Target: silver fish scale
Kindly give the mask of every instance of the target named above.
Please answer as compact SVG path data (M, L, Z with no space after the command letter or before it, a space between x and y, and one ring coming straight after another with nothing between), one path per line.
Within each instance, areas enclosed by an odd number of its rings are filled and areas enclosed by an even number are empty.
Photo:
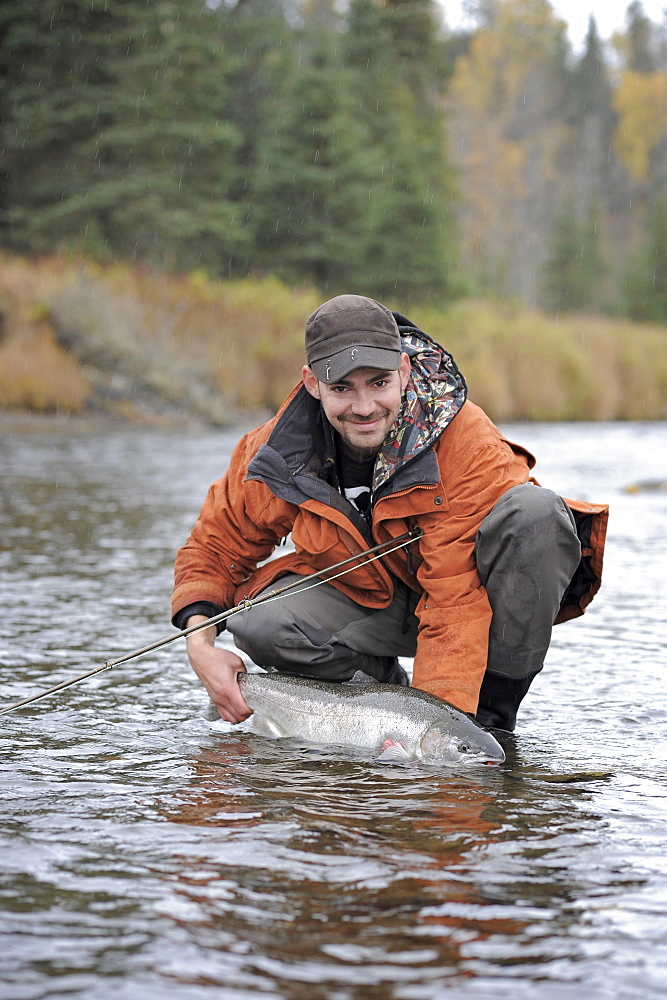
M492 759L502 760L504 754L494 738L479 727L464 714L446 702L418 689L391 685L366 683L354 684L337 684L278 674L255 674L239 674L239 682L244 698L254 713L252 730L258 734L276 737L298 737L312 742L378 748L388 739L399 740L410 757L422 757L421 740L427 729L436 723L443 734L471 745L471 750L489 754Z

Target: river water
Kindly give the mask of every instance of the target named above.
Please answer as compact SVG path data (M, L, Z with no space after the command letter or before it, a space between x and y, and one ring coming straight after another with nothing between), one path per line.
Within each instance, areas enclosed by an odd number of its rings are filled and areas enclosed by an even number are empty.
M667 546L667 492L624 490L630 483L667 476L666 424L516 425L505 430L537 453L539 480L565 494L612 505L603 588L585 617L556 628L546 667L524 702L515 736L506 738L507 763L500 767L429 770L417 764L380 765L369 755L268 740L209 721L207 697L189 669L181 642L123 665L2 718L0 739L0 996L4 1000L77 997L93 1000L388 1000L657 998L667 996L667 637L664 569ZM171 633L167 611L173 556L192 524L209 483L223 472L236 434L148 429L93 431L57 428L2 432L0 708Z

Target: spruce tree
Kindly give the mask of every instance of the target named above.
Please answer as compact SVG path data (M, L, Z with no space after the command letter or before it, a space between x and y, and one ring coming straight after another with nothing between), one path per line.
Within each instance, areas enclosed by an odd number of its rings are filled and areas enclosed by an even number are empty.
M445 133L442 106L445 72L432 3L375 3L371 0L352 0L348 16L348 29L344 38L344 58L354 77L357 120L362 123L368 136L366 159L373 178L368 193L365 230L364 281L379 296L403 303L445 294L452 288L451 274L455 255L454 219L451 211L452 173L445 158Z
M626 67L631 70L639 73L650 74L656 69L655 61L652 49L654 26L644 11L643 4L638 0L634 0L628 6L626 13L626 22L625 47L627 48Z
M544 266L544 301L546 306L554 312L574 312L589 308L596 303L600 283L604 270L600 247L599 214L596 207L589 211L587 218L582 223L577 216L573 198L569 194L564 200L561 210L555 221L549 255Z
M239 60L227 52L222 25L214 12L185 0L165 0L157 6L132 4L132 16L125 32L125 52L113 62L117 79L115 121L99 135L102 166L98 197L106 213L107 238L119 254L186 267L209 265L224 273L245 241L244 220L230 194L237 181L236 154L243 138L238 127L229 117L231 82Z
M48 249L73 246L95 255L121 256L185 266L207 263L223 269L244 242L243 218L229 194L236 181L236 151L241 141L239 129L228 117L230 80L237 67L228 57L215 14L187 0L164 0L159 5L111 0L97 6L86 0L64 0L56 6L43 0L5 0L0 17L0 57L3 71L4 141L6 159L5 210L1 219L5 243L18 249Z
M109 57L120 52L126 27L126 5L118 0L112 0L97 9L86 0L63 0L57 5L40 0L5 0L0 9L0 82L2 97L2 142L4 171L0 239L4 245L20 250L47 249L83 233L91 216L90 193L99 179L101 166L98 136L114 120L116 78Z
M592 115L611 117L611 102L612 90L609 71L605 58L604 50L595 19L592 14L589 19L583 54L576 63L571 76L575 119L580 121Z
M250 216L257 263L265 270L293 282L310 281L324 291L334 293L347 290L358 275L363 249L363 225L368 178L364 154L365 134L353 116L353 98L348 79L339 66L335 50L325 35L301 56L301 64L294 68L276 111L276 118L260 139L260 155Z
M228 60L233 66L226 112L241 138L234 155L235 168L228 194L243 225L244 239L240 253L229 260L229 274L245 274L257 270L259 263L253 232L253 208L257 203L255 187L259 176L260 187L264 184L265 148L268 135L274 137L279 132L284 104L283 96L289 86L295 66L295 34L286 17L290 6L282 0L241 0L234 8L220 7L216 15Z
M667 198L661 197L652 207L648 237L644 247L637 253L629 268L625 284L624 311L632 318L642 321L667 324Z

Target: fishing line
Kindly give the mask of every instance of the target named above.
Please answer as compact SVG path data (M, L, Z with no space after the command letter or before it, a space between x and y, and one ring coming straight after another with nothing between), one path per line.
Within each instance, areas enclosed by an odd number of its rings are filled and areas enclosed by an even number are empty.
M289 589L300 587L295 592L297 595L336 579L351 571L352 567L339 572L332 576L328 576L326 580L318 580L305 586L301 587L300 583L311 578L306 576L302 581L296 581L291 585ZM364 565L367 565L410 544L417 539L411 538L384 552L374 555L367 559ZM270 603L281 599L286 596L286 592L273 592L260 602L263 603ZM241 605L234 609L230 614L245 610L245 606ZM319 571L329 573L335 566L327 570ZM287 591L288 587L283 589Z
M201 630L225 621L234 614L251 609L260 604L279 599L299 586L303 591L321 585L339 577L359 566L350 565L361 559L366 559L361 565L366 565L404 548L421 537L421 529L415 528L395 538L379 544L339 562L330 567L318 571L268 593L252 599L246 598L235 607L173 634L105 663L70 680L62 682L36 695L31 696L0 710L0 715L4 715L17 709L65 689L93 676L144 654L163 647ZM336 570L340 572L322 579L323 574L329 574Z

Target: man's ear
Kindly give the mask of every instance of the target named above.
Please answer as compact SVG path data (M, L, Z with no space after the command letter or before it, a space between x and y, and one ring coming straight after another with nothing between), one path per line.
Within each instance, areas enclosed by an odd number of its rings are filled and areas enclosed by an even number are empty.
M310 367L306 365L302 370L302 377L306 390L315 398L319 400L321 398L319 381Z
M410 378L411 369L409 356L405 353L401 353L401 360L399 366L399 372L401 383L401 391L404 391Z

